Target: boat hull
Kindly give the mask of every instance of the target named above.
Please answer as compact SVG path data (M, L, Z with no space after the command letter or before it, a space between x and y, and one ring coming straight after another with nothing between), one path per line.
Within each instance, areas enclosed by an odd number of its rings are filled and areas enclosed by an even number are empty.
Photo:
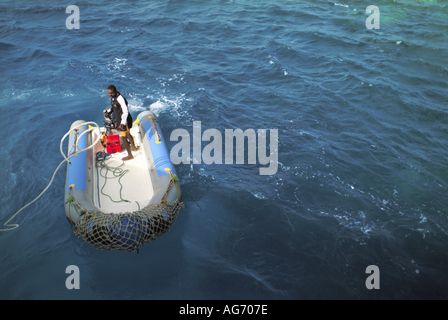
M168 149L159 124L153 113L147 110L139 114L130 131L139 150L132 152L134 159L127 161L120 160L127 155L126 151L110 155L103 153L106 151L98 137L105 129L94 128L91 132L81 135L88 128L81 119L72 124L71 129L78 128L77 132L71 134L69 140L69 155L91 145L93 141L98 141L94 147L71 158L67 168L65 191L65 215L74 228L74 233L99 249L133 251L145 244L156 239L168 231L176 219L182 205L180 187L175 168L170 159Z

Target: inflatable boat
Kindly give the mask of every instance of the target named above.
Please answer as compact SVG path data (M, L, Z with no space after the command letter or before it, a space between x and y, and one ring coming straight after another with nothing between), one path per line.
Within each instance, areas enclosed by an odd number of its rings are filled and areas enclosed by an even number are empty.
M108 127L93 127L80 120L75 121L71 126L69 137L68 154L71 158L67 166L65 189L65 213L68 220L73 226L75 234L99 249L133 251L158 238L170 229L183 205L179 181L174 167L170 159L169 152L159 124L154 114L148 110L140 113L130 129L130 133L138 150L132 151L133 159L126 161L121 160L127 155L127 151L121 152L119 134Z

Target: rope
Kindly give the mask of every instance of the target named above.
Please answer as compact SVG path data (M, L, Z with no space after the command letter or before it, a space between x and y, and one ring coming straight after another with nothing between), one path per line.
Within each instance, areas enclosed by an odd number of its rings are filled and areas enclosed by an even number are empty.
M94 147L101 138L100 134L95 142L91 144L91 146L85 148L80 150L76 151L78 144L77 143L82 136L86 133L92 131L96 127L91 127L85 130L82 134L77 137L75 144L75 149L73 154L69 156L64 154L62 150L62 146L65 139L69 134L75 131L75 135L77 135L78 129L80 126L85 125L94 124L99 130L99 126L94 122L85 122L70 130L65 134L61 140L60 145L60 151L64 159L58 166L54 172L50 181L46 188L33 200L17 211L9 220L4 223L4 227L9 229L0 229L0 232L11 231L19 227L19 224L9 224L17 215L39 199L48 189L51 185L57 172L64 163L66 162L70 163L69 159L77 155Z
M165 203L167 202L166 199L168 193L172 186L173 186L174 182L173 174L172 174L171 170L168 169L169 173L171 177L170 182L161 201L161 203Z
M107 165L105 161L111 158L113 154L108 154L103 151L99 151L96 155L96 160L97 166L101 168L99 173L105 180L103 186L100 191L104 195L108 197L111 201L115 203L124 202L130 203L131 201L122 198L122 193L123 186L121 183L121 178L130 170L124 170L120 167L124 164L124 160L118 167L114 167ZM108 178L118 178L118 182L120 185L120 192L119 192L121 200L113 200L111 196L102 191L106 185ZM107 177L108 172L112 172L113 177ZM138 205L138 210L140 210L140 204L136 201L134 202ZM105 175L102 174L103 169L107 169Z
M182 202L181 199L181 195L180 191L179 180L175 174L174 176L172 172L170 169L166 169L169 173L171 178L170 181L170 182L161 201L161 203L167 203L166 198L168 194L168 193L174 184L176 187L176 189L178 197L176 200L177 201Z
M175 174L174 176L172 172L170 169L166 169L169 173L171 177L170 182L161 201L161 203L167 203L166 198L168 194L168 193L174 184L176 187L178 198L175 200L181 202L181 197L179 184L179 180Z
M122 202L126 202L130 203L130 200L123 199L122 194L123 184L122 186L121 180L123 177L129 170L124 170L120 167L125 163L122 160L122 164L117 167L110 166L104 162L108 159L108 155L103 157L97 153L97 166L101 168L99 172L102 177L105 178L104 183L101 189L101 193L109 198L112 202L117 203ZM105 187L108 179L112 179L114 178L118 178L118 182L120 186L119 196L120 194L120 200L113 200L111 196L105 193L103 190ZM113 177L108 177L108 172L112 173ZM104 168L106 171L103 176L103 172Z
M156 119L152 117L151 117L150 121L154 124L154 127L158 137L158 140L156 141L161 141L161 136L158 130L156 123Z

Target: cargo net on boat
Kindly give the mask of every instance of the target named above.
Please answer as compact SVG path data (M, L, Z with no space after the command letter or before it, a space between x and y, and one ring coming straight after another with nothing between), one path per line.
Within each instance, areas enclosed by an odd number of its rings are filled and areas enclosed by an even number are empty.
M142 246L158 238L168 231L176 219L180 210L184 204L178 201L167 203L150 204L138 211L117 214L105 213L98 211L88 210L81 207L76 201L72 201L70 207L78 212L79 216L77 223L73 225L75 235L82 237L85 241L100 249L124 251L133 251L138 250Z

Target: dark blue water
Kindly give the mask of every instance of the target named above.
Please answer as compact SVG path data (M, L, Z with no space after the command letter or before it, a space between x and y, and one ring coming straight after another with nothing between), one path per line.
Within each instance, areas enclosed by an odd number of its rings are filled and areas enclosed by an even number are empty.
M259 164L232 164L179 164L176 169L180 178L185 206L169 233L135 253L100 251L75 236L64 214L65 165L45 195L13 221L21 226L12 232L0 233L0 299L448 299L448 6L446 1L381 0L374 3L359 1L215 1L98 1L75 2L80 11L80 29L66 29L66 2L2 1L0 7L1 137L1 224L44 189L61 160L59 141L76 119L102 123L102 111L109 103L106 87L114 83L130 103L133 116L146 109L156 113L167 141L173 129L185 129L192 134L193 121L201 121L202 131L213 127L224 135L225 129L278 129L278 173L268 176L259 175ZM373 3L380 8L380 29L367 30L365 8ZM80 290L68 290L65 285L68 265L80 267ZM368 290L365 285L368 265L377 265L380 271L380 289Z

